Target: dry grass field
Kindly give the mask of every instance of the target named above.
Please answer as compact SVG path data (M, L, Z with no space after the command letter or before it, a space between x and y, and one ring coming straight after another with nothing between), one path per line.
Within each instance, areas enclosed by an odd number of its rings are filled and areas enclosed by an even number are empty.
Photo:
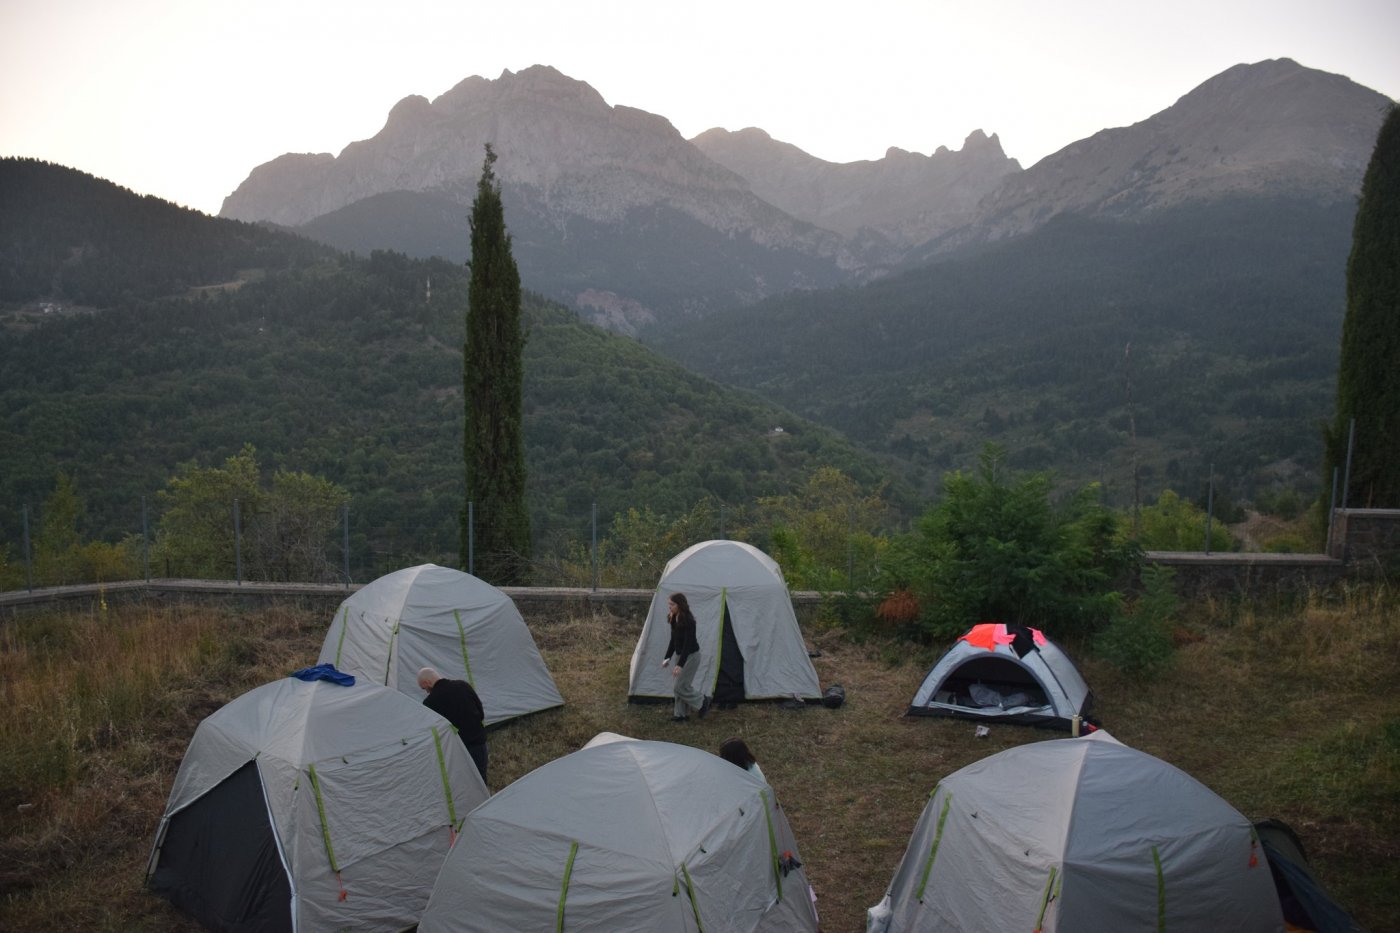
M141 888L150 843L185 746L201 718L248 689L314 662L329 617L293 607L249 612L197 606L117 606L82 614L23 616L0 624L0 930L184 931L191 921ZM1400 610L1386 593L1361 590L1262 615L1237 606L1196 606L1180 622L1182 644L1175 667L1156 682L1138 683L1090 659L1081 663L1106 726L1116 737L1188 770L1251 818L1281 817L1301 832L1316 870L1332 892L1369 929L1387 929L1400 907ZM878 640L854 641L838 630L817 628L806 632L822 684L842 683L848 703L840 709L753 704L684 724L670 723L668 706L630 706L625 700L629 659L640 630L640 619L563 616L528 620L567 705L504 726L492 732L492 786L497 789L605 731L714 749L729 735L746 738L787 811L814 887L825 933L863 931L865 908L879 901L930 790L944 774L1006 747L1057 738L1052 733L1007 726L976 739L972 723L902 716L936 650Z

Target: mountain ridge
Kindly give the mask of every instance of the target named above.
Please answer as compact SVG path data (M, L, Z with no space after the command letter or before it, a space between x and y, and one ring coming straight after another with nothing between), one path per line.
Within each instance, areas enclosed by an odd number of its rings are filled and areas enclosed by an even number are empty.
M791 291L863 284L971 246L1029 234L1064 211L1141 218L1157 209L1243 195L1311 197L1325 203L1354 196L1386 98L1345 78L1279 59L1234 66L1196 86L1169 107L1127 127L1110 128L1072 143L1025 170L1002 150L997 134L975 129L955 152L942 145L928 156L891 147L879 161L827 163L754 127L732 132L716 127L686 141L663 116L607 102L591 86L542 64L495 78L469 77L433 100L410 94L391 109L380 133L330 154L288 154L257 167L224 204L223 216L288 225L338 247L366 251L379 248L464 260L467 216L485 142L495 144L509 228L519 232L517 259L527 285L612 329L636 335L673 317L699 316ZM409 232L427 217L433 236Z
M924 256L977 242L986 242L1029 233L1058 213L1071 212L1121 217L1141 216L1161 208L1240 195L1313 197L1324 203L1345 200L1356 196L1388 98L1341 76L1309 69L1287 58L1231 67L1197 86L1166 109L1127 127L1108 128L1062 148L1001 185L980 202L976 221L940 240Z
M1007 176L1021 171L1018 161L1005 155L997 135L974 130L956 153L941 145L929 157L891 146L881 160L834 164L809 155L794 145L773 140L765 131L753 127L731 133L716 127L690 140L702 151L749 181L756 194L788 213L851 238L867 230L886 238L894 248L906 248L972 221L977 202Z

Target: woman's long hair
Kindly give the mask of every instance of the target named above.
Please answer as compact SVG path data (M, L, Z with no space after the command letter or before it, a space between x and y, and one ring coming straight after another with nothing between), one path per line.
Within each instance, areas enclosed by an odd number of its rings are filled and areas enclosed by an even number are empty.
M675 604L678 609L675 622L679 623L683 622L695 625L695 619L688 605L688 601L684 594L678 592L670 595L669 600Z

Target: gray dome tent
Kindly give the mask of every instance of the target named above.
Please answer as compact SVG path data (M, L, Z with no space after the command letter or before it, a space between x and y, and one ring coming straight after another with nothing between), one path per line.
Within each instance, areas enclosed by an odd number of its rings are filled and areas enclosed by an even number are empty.
M702 660L695 682L718 703L746 700L794 698L813 701L821 699L821 686L810 659L781 569L771 557L749 544L727 540L711 540L695 544L673 557L664 569L631 662L629 682L629 701L642 702L671 699L673 678L660 666L670 634L667 622L667 602L672 592L684 592L696 620Z
M883 902L868 912L868 933L996 933L1013 930L1155 933L1162 931L1228 930L1232 933L1282 933L1284 925L1268 864L1251 822L1208 788L1167 762L1119 743L1103 730L1089 736L1041 741L1003 751L954 772L934 788Z
M974 626L958 640L927 673L910 704L907 714L918 716L953 716L988 721L1045 726L1070 730L1075 715L1087 720L1092 716L1092 693L1069 657L1037 629L998 623L985 623Z
M147 867L148 886L209 928L278 931L403 929L417 922L461 819L489 795L474 764L444 718L397 692L372 684L345 685L288 678L257 687L232 701L199 723L177 774Z
M420 933L564 930L570 933L717 933L817 933L816 917L803 869L784 858L784 852L801 861L784 815L765 781L708 752L686 746L603 734L580 750L536 769L502 790L468 816L457 844L445 860L419 927Z
M488 725L564 704L518 608L503 591L463 571L427 564L394 571L369 583L342 602L324 640L318 660L421 700L425 694L416 685L417 672L426 665L434 668L446 677L470 682L480 696Z

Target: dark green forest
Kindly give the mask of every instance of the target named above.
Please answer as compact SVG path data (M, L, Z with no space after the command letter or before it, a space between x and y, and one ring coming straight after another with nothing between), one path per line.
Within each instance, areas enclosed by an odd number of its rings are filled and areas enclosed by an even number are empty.
M0 167L0 302L10 307L41 299L60 300L70 305L105 308L233 281L252 270L273 271L332 255L332 251L306 239L235 221L211 223L208 216L151 196L142 196L82 172L31 159L3 158Z
M864 287L788 295L696 320L676 321L643 335L647 342L700 373L742 387L913 465L923 489L930 490L949 468L966 468L988 439L1007 447L1013 467L1052 470L1069 481L1102 481L1116 506L1132 502L1132 461L1138 459L1144 496L1172 487L1191 499L1203 498L1211 463L1219 486L1242 500L1293 487L1310 500L1320 492L1321 424L1329 412L1345 293L1344 272L1355 205L1264 199L1242 199L1168 211L1141 223L1061 215L1028 237L961 253Z
M290 235L197 214L57 166L9 158L0 163L6 230L0 267L0 542L19 542L23 505L33 510L49 496L60 471L72 477L87 506L85 535L109 541L141 530L141 497L156 507L155 495L183 462L216 466L251 442L264 468L308 471L343 485L351 495L352 552L389 562L417 559L452 563L458 547L457 515L462 506L462 352L467 276L463 265L386 253L345 255ZM530 508L539 541L564 532L586 539L593 502L602 521L633 506L678 515L706 497L737 504L799 488L819 466L836 466L866 486L881 484L889 470L835 434L747 394L692 374L638 343L583 324L572 312L527 292L524 407Z

